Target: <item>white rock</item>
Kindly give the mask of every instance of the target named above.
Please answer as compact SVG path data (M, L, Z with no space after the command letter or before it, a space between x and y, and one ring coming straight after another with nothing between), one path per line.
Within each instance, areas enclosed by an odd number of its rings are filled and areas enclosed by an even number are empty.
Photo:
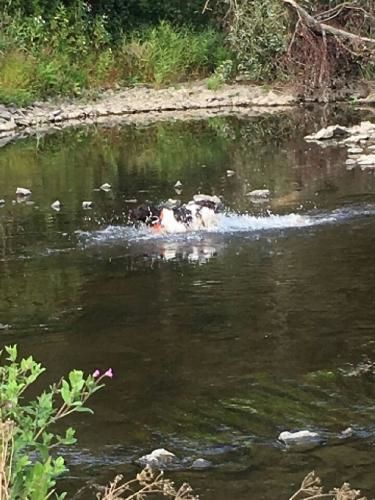
M233 170L228 169L227 171L226 169L226 175L227 177L231 177L235 175L237 173Z
M212 465L213 464L209 461L202 458L197 458L199 459L194 460L190 467L193 469L206 469L211 467Z
M312 443L317 443L320 437L318 433L305 430L301 430L303 431L293 432L285 431L281 433L278 437L279 440L283 442L287 446L293 446L304 445Z
M375 150L375 145L372 145L367 148L370 150Z
M83 201L82 204L82 208L86 210L92 209L93 205L93 202L91 201Z
M174 187L177 188L181 188L183 185L181 181L179 180L175 183Z
M149 454L143 456L138 459L138 462L143 465L149 465L152 467L163 468L167 467L172 464L178 462L176 455L163 448L159 449L155 449Z
M360 166L367 166L365 167L371 166L375 166L375 154L371 154L367 155L362 155L358 157L357 162Z
M109 183L105 183L100 186L100 190L107 192L111 190L112 188L112 187Z
M4 206L5 204L5 200L4 199L0 199L0 207Z
M31 190L27 189L28 188L17 187L16 191L16 195L19 196L30 196L32 194Z
M269 189L256 189L246 194L251 198L264 199L268 199L271 193Z
M339 436L341 439L347 439L353 436L353 430L350 426L343 431L341 433Z
M345 163L347 164L345 165L355 165L357 163L356 160L350 158L348 159L347 159Z
M348 128L336 124L325 128L323 128L316 133L309 135L304 138L307 140L324 140L343 137L349 135L350 133Z
M61 210L61 206L62 206L60 201L58 200L57 200L51 204L51 208L56 211L60 211Z
M360 147L352 147L348 149L348 154L352 154L354 155L361 154L363 151L364 150Z
M212 196L203 194L193 195L193 200L196 204L197 203L205 201L209 201L215 204L216 205L221 205L221 200L218 196L214 195Z

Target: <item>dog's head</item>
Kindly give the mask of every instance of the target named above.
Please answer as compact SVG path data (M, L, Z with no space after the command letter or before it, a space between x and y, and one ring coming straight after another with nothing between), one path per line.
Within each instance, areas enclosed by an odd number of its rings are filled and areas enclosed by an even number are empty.
M129 219L134 222L142 222L148 225L153 225L159 221L160 213L160 209L151 204L145 203L140 205L134 209L129 210Z

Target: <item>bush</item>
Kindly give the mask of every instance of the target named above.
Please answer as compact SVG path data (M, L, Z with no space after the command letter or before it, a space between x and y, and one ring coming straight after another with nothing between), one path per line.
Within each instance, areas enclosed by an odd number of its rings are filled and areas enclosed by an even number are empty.
M75 431L70 426L61 436L50 428L57 422L75 412L92 412L86 405L88 398L103 386L102 382L105 377L113 377L111 368L101 375L97 369L92 375L85 377L81 370L72 370L66 379L62 378L33 400L25 402L24 394L46 369L30 357L19 360L16 346L5 347L7 363L0 366L0 435L1 439L0 468L2 472L0 480L0 498L18 498L34 500L49 498L55 491L56 480L66 469L63 457L52 455L53 450L59 445L70 445L76 442ZM54 496L62 499L64 494Z
M236 56L238 64L238 71L249 79L254 80L267 81L282 76L280 60L286 49L288 40L288 32L287 11L280 0L240 0L231 14L228 30L228 40Z
M122 77L125 82L152 83L159 85L171 83L204 76L212 72L224 59L228 58L228 51L225 47L223 36L212 28L195 33L191 28L177 28L166 22L163 22L158 26L133 33L129 38L125 38L119 54L119 65L122 69Z

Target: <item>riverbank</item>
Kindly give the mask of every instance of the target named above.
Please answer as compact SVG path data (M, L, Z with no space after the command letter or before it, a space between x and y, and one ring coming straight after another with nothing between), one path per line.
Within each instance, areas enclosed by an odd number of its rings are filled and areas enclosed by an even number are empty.
M26 107L0 105L0 147L16 139L81 124L107 123L108 125L120 123L139 123L144 124L158 120L204 118L220 114L235 114L252 116L266 112L276 112L301 104L301 100L288 88L272 88L251 84L226 84L215 90L208 89L206 82L202 81L160 89L141 87L126 88L117 91L109 90L90 100L58 100L38 102ZM369 95L365 98L357 98L356 102L370 105L375 104L375 85L371 85Z
M203 117L222 112L248 113L249 108L282 108L298 105L298 99L289 92L285 91L269 90L262 86L238 84L232 85L223 85L219 90L209 90L204 82L199 82L161 89L143 87L128 88L117 91L106 91L94 100L86 101L68 101L37 102L33 105L25 107L7 106L0 106L0 144L4 144L21 136L22 137L47 130L86 123L133 121L136 114L138 121L149 121L164 116L171 120L176 114L189 115L198 113Z

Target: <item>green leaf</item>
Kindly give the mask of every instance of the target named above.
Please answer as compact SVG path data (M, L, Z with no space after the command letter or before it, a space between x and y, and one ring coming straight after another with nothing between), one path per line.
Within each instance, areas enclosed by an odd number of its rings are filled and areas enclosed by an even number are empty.
M60 393L63 400L66 404L70 406L72 402L73 398L72 395L68 382L65 380L62 381L62 386L60 390Z
M93 410L90 409L90 408L82 406L78 407L76 407L75 410L77 412L83 412L87 413L94 414Z
M8 354L8 356L9 357L5 358L13 363L16 362L17 356L17 345L12 345L14 346L5 346L5 349Z

